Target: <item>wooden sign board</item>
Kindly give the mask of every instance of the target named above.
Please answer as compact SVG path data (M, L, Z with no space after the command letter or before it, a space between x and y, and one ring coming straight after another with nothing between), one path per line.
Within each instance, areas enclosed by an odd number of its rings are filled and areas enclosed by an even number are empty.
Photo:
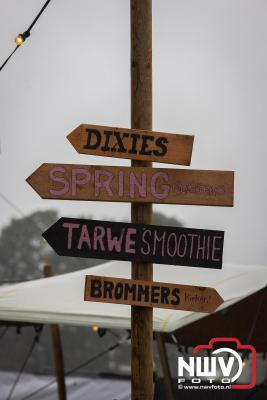
M164 203L175 204L222 206L233 206L234 173L230 171L221 171L178 169L164 169L133 167L118 167L96 166L65 164L43 164L26 180L42 198L51 199L80 200L126 202Z
M125 279L109 277L87 275L85 282L84 300L98 302L122 304L147 307L167 308L169 309L189 311L209 313L214 312L223 302L223 300L216 290L212 288L157 282Z
M153 161L163 163L168 163L186 165L190 165L191 159L194 136L181 134L174 134L141 130L93 125L82 124L70 133L67 137L78 153L102 156L122 158L137 160Z
M73 218L61 218L42 235L58 255L64 256L105 259L112 260L122 260L138 262L150 262L155 263L221 269L223 252L224 232L219 231L150 225L123 223L104 221L79 219Z

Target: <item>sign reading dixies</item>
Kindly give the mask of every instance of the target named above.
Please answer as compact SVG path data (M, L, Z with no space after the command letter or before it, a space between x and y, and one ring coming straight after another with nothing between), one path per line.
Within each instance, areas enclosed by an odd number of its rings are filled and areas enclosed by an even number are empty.
M196 205L225 206L233 206L233 195L234 173L230 171L220 171L177 169L164 169L133 167L115 167L62 164L43 164L26 180L42 198L53 199L87 200L102 201L137 202L164 203Z
M215 311L219 305L223 303L223 300L216 290L212 288L158 282L135 280L98 276L91 276L86 276L84 298L85 301L89 301L115 303L151 307L167 308L180 310L211 313Z
M224 239L224 232L219 231L173 227L125 223L69 218L61 218L44 233L43 236L57 253L62 256L122 260L140 262L149 262L163 264L179 265L218 269L222 268L223 245Z
M189 135L164 133L141 130L112 127L82 124L69 134L67 137L78 153L140 160L145 160L168 163L186 165L190 165L191 159L194 136Z

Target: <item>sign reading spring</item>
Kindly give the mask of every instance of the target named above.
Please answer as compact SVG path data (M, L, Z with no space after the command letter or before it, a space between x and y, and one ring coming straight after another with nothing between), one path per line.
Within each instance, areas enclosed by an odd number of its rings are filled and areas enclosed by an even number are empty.
M107 201L122 202L144 202L178 204L221 206L233 206L234 171L226 171L197 170L181 169L164 169L133 167L115 167L61 164L43 164L26 180L42 198L53 199Z

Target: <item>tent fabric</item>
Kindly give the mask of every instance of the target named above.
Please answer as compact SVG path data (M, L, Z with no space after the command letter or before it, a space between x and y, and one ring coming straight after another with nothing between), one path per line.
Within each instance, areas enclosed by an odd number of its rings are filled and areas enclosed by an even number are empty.
M88 400L88 398L96 400L130 400L131 396L131 385L130 380L110 379L106 378L76 377L66 377L65 380L66 381L67 395L68 400ZM24 373L21 377L12 396L12 400L20 400L38 390L48 384L55 379L54 376L35 375L27 373ZM13 384L17 376L17 373L11 372L0 371L0 400L6 400ZM32 398L34 400L58 400L57 384L55 383L45 389L35 394Z
M85 275L97 275L127 278L131 278L131 263L124 261L112 261L101 265L58 276L5 286L0 289L0 320L17 321L40 323L57 323L88 326L97 325L101 327L130 329L130 306L117 304L94 302L87 302L83 301L84 291ZM221 310L239 301L266 286L267 280L267 268L263 266L235 265L225 264L221 270L163 265L154 264L154 281L181 284L212 287L216 289L225 301L217 310ZM164 332L171 332L209 314L154 308L153 317L153 324L154 330Z

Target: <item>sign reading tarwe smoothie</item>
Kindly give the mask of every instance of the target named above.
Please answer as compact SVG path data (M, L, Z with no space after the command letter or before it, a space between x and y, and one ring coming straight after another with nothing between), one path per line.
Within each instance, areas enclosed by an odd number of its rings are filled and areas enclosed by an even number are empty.
M150 262L162 264L168 264L220 269L222 266L224 232L220 231L174 227L125 223L71 218L60 218L57 222L48 229L43 235L53 249L62 256L107 259L112 260L122 260L140 262Z
M134 280L100 276L95 276L87 275L85 282L84 300L89 301L111 303L134 305L138 306L164 308L179 310L209 313L215 311L224 301L215 289L206 287L201 287L150 281Z
M164 169L133 167L117 167L62 164L43 164L26 180L42 198L53 199L107 201L122 202L139 202L199 205L222 206L233 206L234 171L221 171L182 169Z

